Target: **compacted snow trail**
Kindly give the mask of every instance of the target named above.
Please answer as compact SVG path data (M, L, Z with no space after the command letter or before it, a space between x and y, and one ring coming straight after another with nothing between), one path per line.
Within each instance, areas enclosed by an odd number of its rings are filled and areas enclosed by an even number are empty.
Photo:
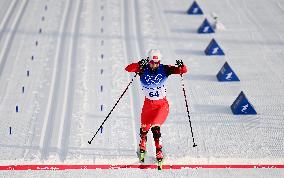
M16 34L16 32L18 29L19 24L28 2L28 0L23 0L25 1L12 1L10 5L6 14L2 20L1 26L0 27L1 31L0 36L0 44L1 48L0 53L0 80L5 81L6 83L4 83L0 86L1 96L5 96L5 95L7 88L3 88L7 86L7 79L8 78L9 78L11 68L14 64L13 65L14 58L12 61L8 61L8 64L6 65L9 53L11 52L12 46L11 46ZM0 101L0 105L1 104L4 97L1 97ZM9 31L11 32L6 34L8 35L4 35L4 33ZM4 69L9 71L4 73L3 71Z
M39 27L44 21L48 22L49 20L44 19L44 16L40 17L38 15L44 11L43 4L38 2L31 3L31 1L17 1L17 4L8 9L7 13L11 13L11 17L4 30L1 32L2 36L0 44L1 46L1 54L5 54L1 60L1 66L4 67L1 74L1 100L1 106L0 104L1 119L5 119L1 127L1 135L9 136L1 140L3 145L2 150L3 153L8 153L1 155L4 159L10 159L14 157L23 158L27 149L30 151L36 149L36 147L31 146L32 135L36 134L33 129L35 123L35 119L31 114L37 111L34 106L34 99L37 94L37 88L39 88L39 82L41 74L43 74L41 70L43 66L43 57L51 47L52 41L45 40L49 43L47 47L42 40L40 46L38 40L46 37L45 35L41 38L39 36ZM10 153L9 148L15 146L16 146L16 150ZM16 7L14 11L10 11L12 7ZM39 56L37 52L42 52ZM46 31L51 28L45 28ZM9 135L9 126L11 130ZM6 62L2 63L4 59Z
M141 42L140 40L136 40L134 39L139 39L140 35L138 26L137 25L138 21L135 21L134 14L136 12L133 7L135 2L130 0L126 0L125 2L124 0L124 9L123 13L124 17L124 25L125 47L126 52L125 56L126 60L126 65L131 64L129 63L137 62L140 58L141 60L141 51L140 53ZM138 93L137 89L139 88L137 85L137 80L139 77L138 74L132 85L129 89L131 105L137 107L131 107L131 111L133 131L135 136L136 141L135 144L135 150L139 151L138 150L138 146L140 139L139 135L140 121L140 109L139 111L141 105L140 103L141 99L141 95ZM130 77L128 77L128 80L130 80ZM133 75L129 75L132 76L133 78Z
M140 7L138 1L128 0L123 3L125 3L124 13L125 21L125 35L127 55L126 56L128 64L135 62L137 62L143 58L145 58L147 52L145 48L144 39L142 30L141 25L142 25L140 16L141 12L140 11ZM130 89L131 95L131 100L133 104L131 108L132 108L133 112L133 118L135 121L135 128L137 144L140 142L139 131L140 126L141 128L140 121L142 105L144 100L139 81L139 76L137 76L136 79ZM149 158L153 158L150 162L154 160L154 149L153 145L151 132L149 132L148 137L147 151L147 155L146 162L148 162ZM138 151L140 148L135 149Z
M10 22L11 15L15 9L17 2L20 2L15 0L14 1L10 1L10 3L8 7L5 9L7 9L6 13L5 11L2 18L1 16L1 22L0 27L1 31L0 36L0 41L2 37L5 30L7 30L6 24L7 24L9 20ZM1 4L1 7L5 8L5 4ZM7 0L6 3L8 2Z
M85 1L83 5L82 17L86 17L82 21L82 30L80 30L79 48L78 55L80 60L78 63L80 70L77 71L75 94L72 117L69 148L66 162L73 162L79 157L89 162L96 163L108 163L126 160L133 162L136 161L137 137L138 135L136 126L138 118L133 116L134 112L131 102L133 96L127 92L110 116L108 120L90 145L87 142L97 130L127 85L128 81L128 73L123 70L128 63L125 46L128 42L128 38L123 38L126 33L124 32L125 28L122 18L124 18L124 2L110 1L91 2ZM96 13L85 16L91 11ZM93 155L92 159L89 155Z
M64 161L68 145L69 134L72 110L72 101L74 87L73 83L75 63L76 58L76 47L78 32L79 22L78 24L80 5L79 1L70 2L72 1L67 1L65 6L64 13L59 33L62 34L57 44L57 51L55 57L56 62L54 67L51 88L47 110L45 115L43 128L40 143L40 149L42 149L42 158L47 159L51 150L55 148L59 155L61 161Z

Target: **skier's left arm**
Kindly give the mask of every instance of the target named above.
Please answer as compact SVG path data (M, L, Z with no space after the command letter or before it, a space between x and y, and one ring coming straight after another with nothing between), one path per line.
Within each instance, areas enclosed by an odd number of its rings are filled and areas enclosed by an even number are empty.
M181 60L179 61L177 61L177 67L175 66L167 65L165 66L165 70L167 74L167 75L176 74L180 74L187 73L187 69L186 64L185 66Z

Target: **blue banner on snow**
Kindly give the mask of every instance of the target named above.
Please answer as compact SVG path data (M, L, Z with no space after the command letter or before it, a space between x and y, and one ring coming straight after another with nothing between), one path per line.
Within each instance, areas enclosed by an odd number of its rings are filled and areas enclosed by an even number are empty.
M216 76L218 80L219 81L223 82L224 81L240 81L236 74L235 73L226 61L225 63L220 70Z
M243 92L242 90L241 92L237 98L236 99L231 106L231 109L234 115L253 115L257 114L254 108L250 103Z
M208 55L225 55L223 51L219 45L217 43L214 38L213 38L205 50L205 54Z
M202 15L203 13L203 12L195 0L187 11L187 14L194 15Z

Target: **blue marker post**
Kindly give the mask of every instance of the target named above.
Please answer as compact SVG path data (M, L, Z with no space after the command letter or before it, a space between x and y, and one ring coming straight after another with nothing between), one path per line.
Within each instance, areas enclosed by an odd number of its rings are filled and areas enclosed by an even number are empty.
M101 125L100 130L101 134L103 131L103 127Z
M11 136L12 133L12 129L13 128L9 127L9 132Z
M16 111L18 114L19 110L19 107L17 105L16 107Z
M29 77L30 73L29 69L28 71L27 69L27 77Z
M31 60L34 60L34 56L31 56Z
M103 105L101 105L101 111L103 111Z
M103 92L103 85L101 85L101 92Z
M25 89L23 85L22 89L22 93L24 93Z

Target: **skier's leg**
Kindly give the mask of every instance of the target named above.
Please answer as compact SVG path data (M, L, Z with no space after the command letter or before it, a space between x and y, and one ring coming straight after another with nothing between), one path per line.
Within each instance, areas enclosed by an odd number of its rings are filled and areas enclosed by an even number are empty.
M142 127L141 129L140 127L140 139L141 137L139 146L140 148L140 152L145 152L146 150L147 135L148 131L143 131Z
M140 152L145 152L146 150L147 134L150 128L150 125L142 124L140 130L140 138L141 138L139 146L140 148Z
M157 160L159 160L163 159L162 146L160 138L161 138L160 126L155 126L151 128L152 134L153 132L153 137L155 142L156 150L156 156Z

